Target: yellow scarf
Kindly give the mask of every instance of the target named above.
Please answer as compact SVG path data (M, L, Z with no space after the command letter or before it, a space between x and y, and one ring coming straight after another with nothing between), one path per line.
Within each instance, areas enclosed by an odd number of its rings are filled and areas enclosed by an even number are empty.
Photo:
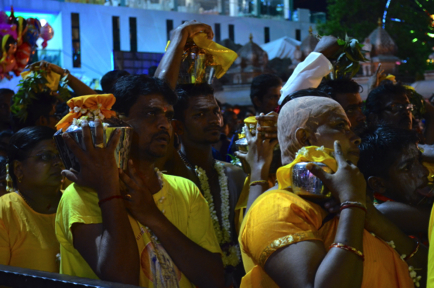
M337 163L333 156L333 150L328 148L313 146L309 146L307 147L303 147L296 153L296 157L293 162L287 165L281 167L277 170L276 175L279 185L279 189L283 189L292 186L292 170L294 165L301 162L317 162L322 163L326 165L335 173L337 169Z

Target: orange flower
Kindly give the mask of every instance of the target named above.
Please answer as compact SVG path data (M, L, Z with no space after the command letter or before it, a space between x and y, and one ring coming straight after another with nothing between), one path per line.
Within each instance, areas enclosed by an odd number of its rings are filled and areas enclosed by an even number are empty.
M68 101L67 104L70 108L70 112L61 120L57 123L56 128L64 131L72 124L74 119L79 119L80 117L88 114L88 112L93 112L99 109L99 113L103 115L105 119L106 118L111 118L112 116L116 116L116 112L110 110L116 100L112 94L95 94L97 95L82 96L73 98Z

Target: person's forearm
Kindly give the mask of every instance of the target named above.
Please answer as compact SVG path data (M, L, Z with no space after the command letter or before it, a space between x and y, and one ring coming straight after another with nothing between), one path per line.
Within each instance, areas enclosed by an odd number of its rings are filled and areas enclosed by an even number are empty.
M410 238L389 220L379 211L375 211L371 220L366 222L366 229L381 239L388 242L393 241L396 248L395 249L399 255L409 255L416 249L416 241ZM408 265L418 269L417 271L417 275L422 277L420 283L421 287L426 287L426 273L428 254L428 248L421 243L418 252L413 257L406 261Z
M101 235L98 256L97 269L96 274L103 280L135 285L139 285L139 280L140 262L137 244L122 198L116 198L111 200L101 203L101 207L103 230ZM102 187L98 194L100 200L116 195L120 195L119 189L118 185L114 187Z
M252 181L266 180L267 182L268 183L258 185L250 186L248 200L246 208L245 213L249 210L254 201L263 193L269 189L268 178L269 173L270 165L263 165L260 170L255 167L252 171L250 178L250 181L249 186ZM259 165L255 165L253 166L257 166Z
M161 243L176 265L187 278L197 287L224 287L224 271L222 261L220 256L201 247L192 241L181 232L162 214L158 211L157 215L150 221L136 219L142 223L147 223L149 228L155 233Z
M156 70L154 77L164 80L169 84L172 89L175 89L181 65L182 57L184 51L184 47L186 43L186 39L182 35L182 33L176 33L171 41L169 46Z
M97 93L81 81L71 74L68 74L67 81L68 86L79 96L88 95L97 94Z
M333 287L337 288L352 287L361 287L363 275L363 260L353 252L344 250L339 248L331 248L322 261L317 271L315 279L315 287ZM346 208L341 213L336 235L334 241L336 243L341 243L355 248L359 251L363 252L363 236L365 217L365 212L358 208Z

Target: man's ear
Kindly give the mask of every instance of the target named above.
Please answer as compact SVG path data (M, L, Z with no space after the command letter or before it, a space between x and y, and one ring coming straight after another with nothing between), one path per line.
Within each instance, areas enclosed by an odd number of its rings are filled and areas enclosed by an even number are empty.
M184 126L182 122L178 120L172 120L172 124L174 133L176 133L178 135L183 135L184 133Z
M252 101L256 107L261 107L262 105L262 101L256 96L254 96Z
M310 132L304 128L297 128L295 134L296 132L296 138L300 146L310 146Z
M13 163L13 168L14 174L16 178L17 179L21 179L23 176L22 163L20 161L16 160Z
M37 125L35 126L46 126L48 125L48 121L46 117L42 116L40 116L37 120L35 124Z
M374 192L377 193L383 194L385 193L387 189L386 188L384 179L380 177L374 176L370 176L367 181L368 188Z

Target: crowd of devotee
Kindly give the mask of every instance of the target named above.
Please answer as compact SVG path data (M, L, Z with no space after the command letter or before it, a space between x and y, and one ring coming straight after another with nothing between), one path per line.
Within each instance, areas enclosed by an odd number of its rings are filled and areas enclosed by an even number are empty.
M214 45L212 28L205 24L189 20L172 31L170 43L153 77L136 75L120 70L108 71L101 79L102 90L92 90L64 68L45 61L34 63L25 68L23 84L17 92L0 88L0 264L151 288L194 287L331 287L335 288L434 287L434 249L429 250L434 224L431 215L434 192L434 106L428 101L417 98L412 88L386 78L380 67L371 77L367 100L362 102L360 85L349 77L330 79L329 74L340 46L334 36L323 36L312 53L299 64L286 82L273 74L262 74L253 79L250 89L252 109L220 103L215 97L213 87L206 81L184 82L185 60L193 44ZM58 90L59 84L71 94L66 101ZM191 74L190 78L200 79L203 75Z

